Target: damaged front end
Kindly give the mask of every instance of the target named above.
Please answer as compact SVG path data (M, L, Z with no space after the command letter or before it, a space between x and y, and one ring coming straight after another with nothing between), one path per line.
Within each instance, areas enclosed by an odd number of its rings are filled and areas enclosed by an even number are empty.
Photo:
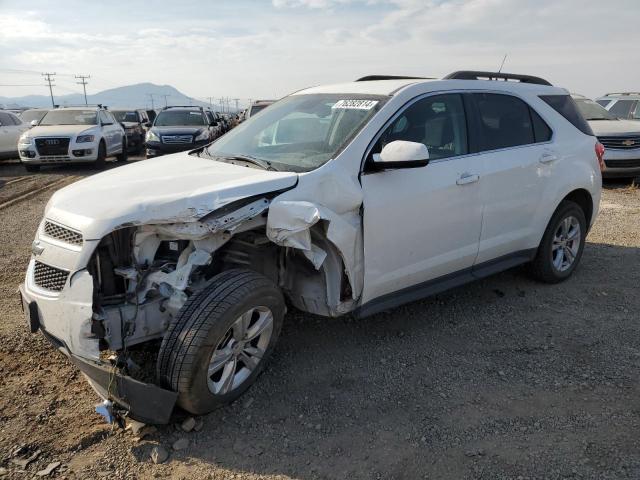
M77 258L64 288L54 298L35 285L33 267L40 259L32 259L25 286L21 289L27 313L35 309L38 325L48 339L72 360L106 403L97 409L109 419L127 416L149 423L168 423L179 394L158 381L162 376L158 370L157 361L167 331L189 297L206 286L209 279L226 270L240 267L256 271L278 285L292 304L305 311L326 316L336 316L352 310L361 291L361 272L352 267L361 263L347 249L358 252L361 246L359 218L357 214L338 216L325 208L306 202L278 202L279 191L232 202L203 217L182 222L124 225L97 241L86 241Z

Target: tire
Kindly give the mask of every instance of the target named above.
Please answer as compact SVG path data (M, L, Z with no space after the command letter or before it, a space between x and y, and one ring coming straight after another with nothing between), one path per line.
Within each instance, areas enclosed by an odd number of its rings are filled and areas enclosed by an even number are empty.
M29 164L27 163L23 163L24 166L27 172L39 172L40 170L40 165Z
M157 373L160 384L178 393L178 405L192 414L205 414L238 398L258 377L273 349L281 330L285 309L284 297L276 285L264 276L250 270L232 269L221 273L211 279L206 287L190 296L177 315L177 319L170 327L161 344L157 362ZM260 326L268 326L252 340L246 341L254 333L260 330ZM242 329L242 319L248 320L248 328ZM215 365L211 363L214 353L219 358ZM269 311L271 315L271 327L268 328ZM213 371L209 377L209 367Z
M101 141L99 145L98 152L98 156L96 160L93 164L94 168L97 169L102 169L105 167L106 159L106 146L104 142L105 141Z
M122 146L122 151L120 154L116 155L116 160L119 162L126 162L128 159L128 148L127 144L126 139L123 139Z
M552 284L562 282L571 276L579 263L583 253L587 230L586 218L582 209L579 205L571 201L564 201L557 209L548 224L535 257L531 264L531 271L534 277L543 282ZM572 234L576 226L580 227L576 234ZM575 237L573 241L569 237ZM576 246L575 241L579 242Z

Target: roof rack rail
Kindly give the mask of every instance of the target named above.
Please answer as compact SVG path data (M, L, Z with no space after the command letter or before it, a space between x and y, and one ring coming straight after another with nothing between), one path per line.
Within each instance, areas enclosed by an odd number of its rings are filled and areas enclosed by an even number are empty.
M108 108L106 105L100 104L66 104L62 105L56 104L55 103L54 108L62 108L71 107L75 108L82 107L95 107L107 109Z
M162 110L163 110L171 108L192 108L197 109L204 110L204 107L196 105L169 105L162 108Z
M625 96L636 95L640 95L640 92L613 92L611 93L606 93L605 96L612 96L616 95Z
M416 79L417 80L433 79L434 78L428 77L402 76L402 75L398 76L394 75L369 75L357 79L356 82L367 81L390 80Z
M444 77L444 79L476 80L492 80L515 81L522 83L543 85L552 86L552 84L546 80L539 77L517 74L480 71L456 71Z

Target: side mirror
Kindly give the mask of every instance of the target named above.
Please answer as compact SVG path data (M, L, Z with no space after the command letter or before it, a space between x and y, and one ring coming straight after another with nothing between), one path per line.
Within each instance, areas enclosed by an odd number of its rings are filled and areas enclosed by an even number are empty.
M35 120L35 119L31 121L30 124L31 127L34 127L38 125L38 120Z
M379 169L406 168L413 168L426 166L429 161L429 153L427 148L423 143L398 140L385 145L380 154L374 154L373 159L375 167Z
M219 123L215 120L214 120L210 122L210 126L217 126L218 124Z

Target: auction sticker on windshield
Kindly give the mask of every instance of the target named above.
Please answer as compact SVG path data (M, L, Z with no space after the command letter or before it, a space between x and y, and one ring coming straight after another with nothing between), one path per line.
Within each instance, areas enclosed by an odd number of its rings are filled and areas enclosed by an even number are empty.
M340 100L333 105L331 109L348 109L369 110L373 108L378 102L377 100L348 100Z

